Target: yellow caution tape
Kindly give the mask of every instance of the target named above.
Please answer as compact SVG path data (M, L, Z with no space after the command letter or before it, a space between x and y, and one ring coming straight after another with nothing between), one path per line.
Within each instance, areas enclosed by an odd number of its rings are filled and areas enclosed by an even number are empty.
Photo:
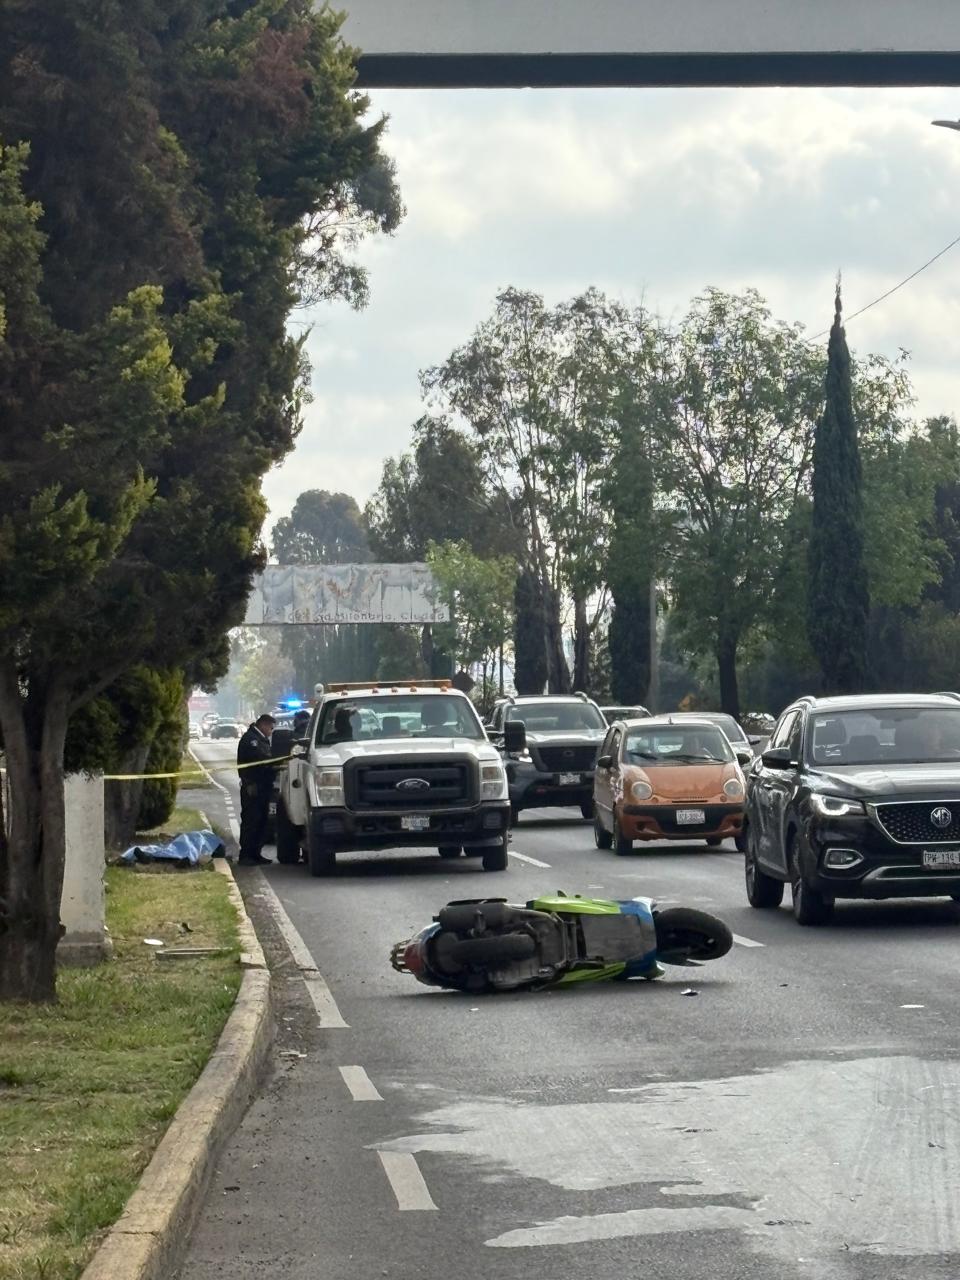
M260 766L286 763L292 757L286 756L251 762L239 765L235 763L226 763L219 765L212 765L194 770L169 772L128 774L118 775L104 775L104 780L127 781L157 779L189 778L206 776L208 773L240 771Z

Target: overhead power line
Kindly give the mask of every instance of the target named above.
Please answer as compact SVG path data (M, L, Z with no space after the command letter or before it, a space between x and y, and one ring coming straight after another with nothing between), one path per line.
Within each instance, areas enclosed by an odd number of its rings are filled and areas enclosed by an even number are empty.
M855 312L845 318L845 323L852 321L887 299L904 287L935 263L960 242L960 235L959 235L922 265L894 286L878 297ZM812 337L809 341L814 342L830 333L830 329L828 328Z

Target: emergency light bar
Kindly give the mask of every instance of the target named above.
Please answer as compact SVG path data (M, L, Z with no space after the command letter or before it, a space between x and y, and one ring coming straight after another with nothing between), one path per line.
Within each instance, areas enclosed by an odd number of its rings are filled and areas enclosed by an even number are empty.
M392 682L382 682L378 683L370 682L332 682L326 686L326 692L335 694L361 691L374 694L383 693L414 692L430 689L448 691L452 688L449 680L419 680L414 682L393 684Z

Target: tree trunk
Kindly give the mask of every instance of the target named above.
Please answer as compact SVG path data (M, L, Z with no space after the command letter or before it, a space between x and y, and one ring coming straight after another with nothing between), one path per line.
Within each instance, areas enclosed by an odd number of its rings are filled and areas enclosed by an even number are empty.
M549 674L546 644L546 613L542 587L537 577L527 566L519 572L515 592L514 633L514 676L517 693L521 695L542 695Z
M574 603L574 661L573 688L578 691L589 691L590 681L590 628L587 617L586 599L576 599Z
M572 692L570 673L564 651L559 594L550 584L544 584L548 673L548 690L551 694L566 695Z
M62 933L60 910L65 854L65 828L63 755L68 719L66 691L49 687L42 707L32 707L28 722L16 669L9 665L0 670L0 727L3 733L10 782L11 808L5 860L0 865L0 1001L47 1002L56 999L56 948Z
M611 669L611 694L614 702L626 706L648 703L651 679L651 593L648 587L637 590L632 583L630 589L622 589L616 597L608 634Z
M717 653L721 706L722 711L739 720L740 714L737 668L737 656L738 642L736 637L722 632L718 639Z

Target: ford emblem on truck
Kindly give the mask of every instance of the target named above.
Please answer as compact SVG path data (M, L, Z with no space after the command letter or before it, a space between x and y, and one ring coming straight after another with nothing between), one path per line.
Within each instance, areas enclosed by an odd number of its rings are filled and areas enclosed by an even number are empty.
M430 785L429 781L425 779L417 777L413 777L400 780L396 785L396 789L404 791L421 791L429 789Z

